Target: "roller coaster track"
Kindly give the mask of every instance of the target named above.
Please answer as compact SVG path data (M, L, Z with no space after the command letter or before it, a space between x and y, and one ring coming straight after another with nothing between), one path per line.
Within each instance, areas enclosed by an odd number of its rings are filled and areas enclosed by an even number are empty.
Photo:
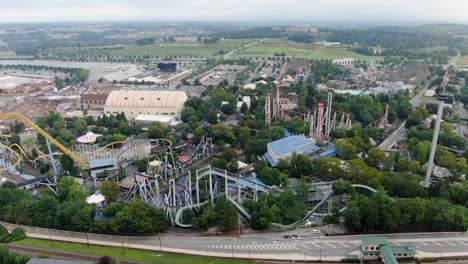
M208 166L203 168L199 169L197 176L199 180L206 176L210 175L225 178L225 179L238 184L244 188L248 188L254 190L265 192L271 189L267 186L254 181L244 178L238 176L219 169ZM205 204L209 201L205 201L198 204L192 204L179 208L176 212L174 219L174 223L178 226L188 228L192 226L191 224L185 224L181 221L184 210L196 208ZM226 197L237 209L240 214L249 220L250 216L246 210L233 199L229 197Z
M7 167L1 168L0 167L0 172L9 170L10 169L19 165L22 159L20 155L10 147L1 143L0 144L0 148L2 148L11 152L16 156L17 160L15 163Z
M27 125L34 130L43 136L64 153L74 160L79 165L87 170L91 169L90 168L89 164L88 164L82 160L75 154L69 150L54 138L42 129L29 119L26 117L20 114L16 113L8 113L0 116L0 120L9 119L15 119L20 121Z
M324 198L302 219L291 224L287 225L285 225L277 223L270 224L274 227L284 229L291 229L296 228L304 224L307 220L310 217L326 202L331 198L334 193L332 192L334 191L330 191L330 192L326 194ZM356 189L356 188L360 188L368 190L374 193L378 191L375 189L366 185L356 184L352 184L352 187Z
M287 225L282 224L278 223L271 223L272 227L283 229L293 229L298 227L304 224L307 220L309 218L322 206L334 195L333 191L329 191L324 197L311 211L309 211L307 215L301 219L291 224ZM204 201L204 202L183 207L179 209L176 213L174 221L177 225L184 228L188 228L192 226L191 224L185 224L181 222L182 215L184 210L190 209L197 208L202 205L206 204L208 201ZM246 210L233 199L229 197L226 198L236 207L238 211L245 219L250 220L251 216ZM374 193L378 191L371 187L365 185L359 184L353 184L352 187L356 189L357 188L365 189ZM346 207L339 211L342 212L347 208ZM217 176L223 176L222 174Z

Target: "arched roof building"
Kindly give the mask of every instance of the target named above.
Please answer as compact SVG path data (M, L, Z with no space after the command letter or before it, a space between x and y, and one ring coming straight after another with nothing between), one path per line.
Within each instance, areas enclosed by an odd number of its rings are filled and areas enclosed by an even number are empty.
M116 113L124 112L127 119L133 119L141 114L150 115L164 115L180 117L185 102L188 98L185 92L181 91L134 91L120 90L118 91L112 91L107 98L104 109L106 114L118 114Z

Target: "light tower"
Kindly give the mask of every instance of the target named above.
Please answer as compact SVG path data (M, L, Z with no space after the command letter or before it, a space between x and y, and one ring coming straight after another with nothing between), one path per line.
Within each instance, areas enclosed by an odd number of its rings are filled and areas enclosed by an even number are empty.
M270 103L271 99L271 92L268 92L265 101L265 111L264 109L265 115L265 126L266 128L270 128L271 126L271 107Z
M447 98L445 91L446 85L449 81L448 70L447 70L443 78L442 84L443 88L441 93L440 93L438 98L439 100L438 105L437 116L434 129L432 142L430 154L426 173L425 180L421 183L425 187L429 187L431 183L430 182L433 170L435 154L436 150L441 121L444 107L444 103Z

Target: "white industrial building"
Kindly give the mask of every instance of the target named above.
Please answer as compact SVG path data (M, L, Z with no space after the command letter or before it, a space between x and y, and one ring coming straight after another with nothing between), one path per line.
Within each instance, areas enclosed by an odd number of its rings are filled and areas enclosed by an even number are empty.
M133 120L140 115L156 115L180 117L182 109L184 108L184 104L188 98L187 94L182 91L134 91L121 90L117 91L114 91L110 93L106 101L104 108L105 114L115 114L123 112L128 120Z

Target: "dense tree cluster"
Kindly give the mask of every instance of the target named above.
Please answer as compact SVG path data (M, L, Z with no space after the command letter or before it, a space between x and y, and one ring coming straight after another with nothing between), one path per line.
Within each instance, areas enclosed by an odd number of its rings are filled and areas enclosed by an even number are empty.
M204 229L214 225L218 225L219 230L223 232L231 232L236 230L238 221L238 216L236 207L224 196L221 196L214 200L213 205L209 204L201 207L199 211L195 213L192 211L185 211L183 217L184 222L189 223L193 223L193 228L198 229Z
M331 180L335 180L342 179L347 180L353 183L365 184L369 186L376 187L382 185L384 177L382 172L372 167L367 166L364 161L359 159L355 159L348 161L344 161L337 158L322 158L317 161L316 168L316 174Z
M275 192L260 195L258 201L248 200L243 203L244 206L251 215L250 226L254 229L268 229L272 223L290 224L304 217L307 211L307 207L306 205L308 197L309 189L308 185L303 182L299 182L296 186L279 193Z
M138 39L136 42L137 45L149 45L154 43L155 42L154 38L145 38L141 39Z
M468 211L467 207L455 205L446 200L442 199L406 198L395 200L391 199L384 191L381 190L370 197L358 196L348 204L347 209L344 213L345 224L350 230L357 231L384 231L388 232L403 231L460 231L465 230L468 226Z
M0 201L2 205L0 208L0 220L12 223L22 224L34 226L86 232L92 229L95 232L118 234L127 233L154 233L164 231L168 225L168 221L165 214L162 210L151 207L142 201L137 199L133 200L127 205L116 203L111 203L109 207L104 210L104 215L112 219L108 222L105 221L101 222L94 221L94 215L95 211L93 206L86 203L86 198L89 194L89 191L80 186L72 177L61 177L57 184L58 196L47 189L41 192L39 196L32 196L28 190L17 189L9 184L3 184L0 188Z

